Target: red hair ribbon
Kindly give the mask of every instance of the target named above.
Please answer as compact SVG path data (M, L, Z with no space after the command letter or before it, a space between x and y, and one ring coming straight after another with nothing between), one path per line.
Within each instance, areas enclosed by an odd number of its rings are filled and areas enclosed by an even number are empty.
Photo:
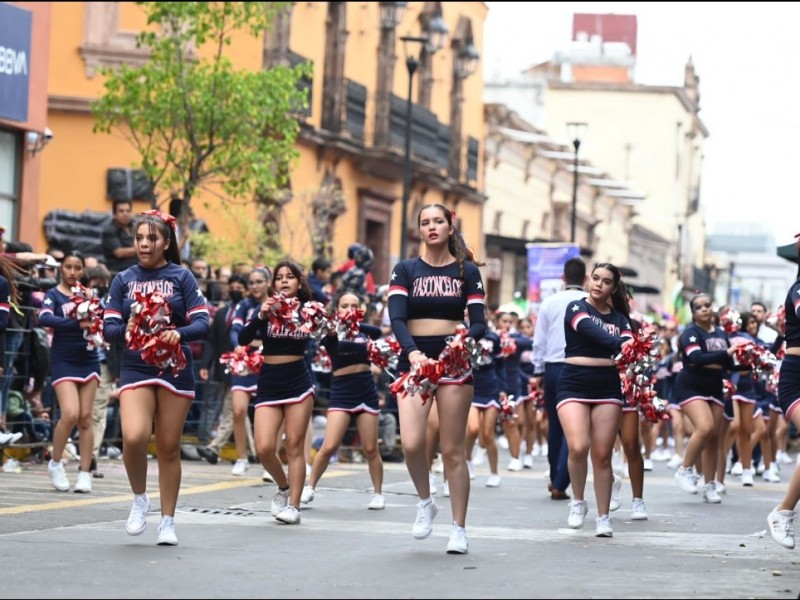
M141 214L143 215L154 216L160 219L166 223L175 231L177 230L176 219L172 215L166 214L156 209L150 209L152 210L143 211Z

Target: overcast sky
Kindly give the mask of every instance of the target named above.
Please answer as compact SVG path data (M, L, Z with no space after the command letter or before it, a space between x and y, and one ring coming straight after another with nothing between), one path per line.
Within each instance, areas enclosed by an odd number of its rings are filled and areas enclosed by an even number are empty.
M800 184L800 107L798 87L798 31L800 7L797 3L749 2L727 3L691 2L666 3L656 2L520 2L514 3L488 2L489 12L485 30L483 65L487 79L494 75L513 76L530 65L550 59L554 52L567 49L571 38L572 13L636 14L638 29L636 83L682 86L685 64L691 55L700 79L700 117L710 132L704 154L701 197L710 232L719 221L745 221L761 223L770 228L778 245L789 243L800 229L800 203L797 196Z

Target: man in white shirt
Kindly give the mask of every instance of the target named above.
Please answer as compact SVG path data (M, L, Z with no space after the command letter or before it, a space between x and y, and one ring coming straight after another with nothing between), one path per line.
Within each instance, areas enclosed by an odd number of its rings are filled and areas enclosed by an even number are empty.
M569 500L566 490L570 483L567 462L568 451L566 441L556 408L557 383L565 358L565 345L564 318L567 306L574 300L585 297L586 265L581 258L571 258L565 264L562 278L565 285L564 289L551 295L544 299L539 309L534 336L533 353L534 375L544 379L544 391L545 405L548 416L548 460L550 467L550 490L552 500Z
M771 344L777 339L777 331L766 325L767 311L766 305L759 301L754 301L751 305L750 310L751 314L755 317L759 325L757 335L760 339L769 344Z

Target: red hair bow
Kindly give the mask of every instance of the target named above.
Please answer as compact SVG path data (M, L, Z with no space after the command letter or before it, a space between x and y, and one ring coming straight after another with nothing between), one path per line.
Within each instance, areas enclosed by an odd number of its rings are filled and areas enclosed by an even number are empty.
M141 214L143 215L154 216L160 219L165 222L175 231L177 230L176 219L172 215L166 214L156 209L150 209L152 210L143 211Z

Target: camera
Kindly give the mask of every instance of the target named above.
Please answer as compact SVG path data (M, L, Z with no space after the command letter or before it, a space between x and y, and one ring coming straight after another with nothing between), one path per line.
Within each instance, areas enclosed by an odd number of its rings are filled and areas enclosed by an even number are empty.
M43 134L44 136L45 143L49 143L54 138L54 134L52 130L48 127L45 127Z

